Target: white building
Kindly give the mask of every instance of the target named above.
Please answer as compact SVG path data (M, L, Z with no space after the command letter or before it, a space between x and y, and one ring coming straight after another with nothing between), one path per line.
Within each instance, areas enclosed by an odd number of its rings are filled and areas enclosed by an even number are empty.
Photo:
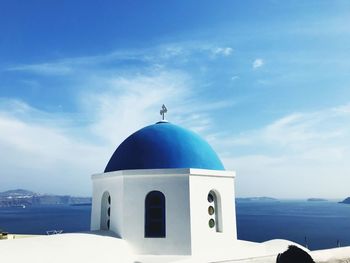
M278 241L282 246L267 247L252 243L237 240L234 194L234 184L235 172L225 170L221 161L209 144L196 134L166 121L162 121L146 127L130 135L116 150L108 163L104 173L93 175L93 198L91 224L91 230L109 230L116 234L119 238L125 240L136 255L170 255L223 257L227 259L240 258L246 249L254 248L254 254L261 256L284 251L290 242L286 241Z
M237 239L234 201L234 172L225 171L223 166L217 155L209 145L196 134L175 125L162 121L144 128L131 135L120 145L111 158L106 168L105 173L93 175L93 199L91 225L91 230L110 230L129 243L137 254L181 255L189 255L200 252L214 244L225 243Z
M106 167L104 173L93 175L93 199L91 221L91 232L76 234L64 234L15 240L0 241L0 255L2 260L12 262L127 262L133 263L153 262L276 262L276 255L286 250L293 242L285 240L276 240L260 243L237 240L234 188L235 172L226 170L214 150L197 134L165 121L161 121L140 130L129 136L116 150ZM311 256L318 262L333 262L332 260L350 258L350 247L310 252Z

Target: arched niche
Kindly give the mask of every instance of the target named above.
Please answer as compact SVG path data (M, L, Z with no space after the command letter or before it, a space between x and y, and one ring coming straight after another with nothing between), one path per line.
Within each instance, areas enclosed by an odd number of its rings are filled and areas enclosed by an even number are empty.
M223 232L222 215L222 211L221 198L220 194L217 190L213 189L209 191L207 198L209 204L208 209L209 219L208 223L209 227L217 232Z

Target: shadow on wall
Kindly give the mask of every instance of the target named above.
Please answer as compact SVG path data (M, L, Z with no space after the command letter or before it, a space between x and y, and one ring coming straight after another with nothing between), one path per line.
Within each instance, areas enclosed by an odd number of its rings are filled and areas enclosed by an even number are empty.
M315 263L311 256L308 253L296 246L291 245L288 248L285 252L278 254L277 258L276 259L276 263Z

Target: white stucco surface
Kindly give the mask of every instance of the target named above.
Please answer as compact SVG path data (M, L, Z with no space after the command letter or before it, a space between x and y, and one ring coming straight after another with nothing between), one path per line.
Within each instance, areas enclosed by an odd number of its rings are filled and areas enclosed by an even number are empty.
M188 183L188 176L180 175L168 175L164 177L159 176L153 177L125 177L125 190L124 199L127 205L124 208L124 231L122 238L126 240L130 243L137 253L142 254L179 255L187 255L191 253L190 222L190 209ZM145 198L148 193L155 190L161 192L165 195L166 201L166 238L145 238Z
M111 197L111 204L113 208L111 210L111 214L110 218L112 218L110 225L110 230L120 237L122 228L123 220L123 214L119 212L123 210L124 198L123 191L124 193L123 184L123 179L122 175L117 177L100 177L99 180L94 180L93 185L92 211L91 223L91 230L100 230L101 219L102 195L107 191Z
M328 249L313 251L310 253L314 260L319 263L323 262L336 263L349 263L350 261L350 247L342 247L338 248Z
M227 245L232 247L232 243L236 241L237 237L236 228L235 209L235 205L233 201L234 193L234 172L231 172L231 176L221 177L206 175L208 176L199 176L195 173L190 174L190 184L191 224L191 233L192 255L201 254L205 251L211 251L217 247L223 247ZM218 232L213 228L209 228L208 222L211 217L208 213L208 208L210 204L207 200L208 193L213 190L216 191L220 196L219 204L221 207L220 215L222 222L222 232Z
M233 200L234 194L234 179L235 173L230 171L219 171L200 169L148 169L146 170L127 170L93 175L93 198L91 222L91 230L101 230L101 217L102 197L106 191L111 195L111 202L110 230L116 233L118 237L126 240L137 254L180 255L193 255L216 246L229 245L236 240L236 230L235 209ZM145 198L150 191L161 191L166 197L166 238L145 238ZM220 212L222 220L223 231L219 233L208 227L209 217L207 195L212 190L216 190L220 197Z
M4 240L0 242L0 252L2 260L14 262L82 262L86 263L91 262L118 262L122 263L131 262L193 262L217 262L225 260L237 260L258 257L275 254L288 246L289 242L284 241L280 241L280 247L276 250L276 246L271 250L263 244L244 241L237 241L231 246L218 247L209 251L202 250L202 253L194 256L166 255L135 255L127 242L114 236L113 232L107 231L97 231L97 232L73 234L64 234L45 236L14 240Z
M292 242L284 240L274 240L264 243L257 243L245 241L236 241L233 247L228 247L219 248L209 251L201 251L204 253L193 256L169 255L135 255L127 242L118 238L110 231L97 231L99 232L84 233L64 234L34 237L21 239L0 240L0 248L1 262L27 263L45 263L49 262L58 263L82 262L87 263L105 262L132 263L165 263L169 262L190 263L229 262L252 263L275 263L276 256L279 252L283 252ZM349 262L350 256L350 247L314 251L309 252L316 262L323 263Z
M93 175L93 201L91 223L91 230L99 230L101 226L101 218L102 196L107 191L111 197L111 219L110 229L118 238L123 239L128 246L136 258L134 262L154 263L159 262L261 262L275 262L277 254L285 251L289 245L296 245L305 250L302 246L286 240L275 240L259 243L237 240L235 203L233 201L235 194L234 184L235 172L231 171L220 171L197 169L156 169L154 170L127 170ZM145 238L145 198L148 193L155 190L163 192L166 199L166 238ZM350 248L335 249L310 252L317 262L337 262L336 260L346 259L350 254ZM216 213L220 213L220 228L210 228L207 223L211 217L208 213L208 206L214 205L207 200L208 194L211 190L218 194ZM119 252L119 243L114 249ZM123 259L130 260L126 255ZM217 221L219 217L214 216Z
M104 232L106 233L95 233L63 234L47 236L42 236L20 239L0 240L0 252L1 262L15 262L21 263L25 262L32 263L44 263L81 262L85 263L94 262L111 262L130 263L135 261L135 257L125 241L114 237L112 233Z

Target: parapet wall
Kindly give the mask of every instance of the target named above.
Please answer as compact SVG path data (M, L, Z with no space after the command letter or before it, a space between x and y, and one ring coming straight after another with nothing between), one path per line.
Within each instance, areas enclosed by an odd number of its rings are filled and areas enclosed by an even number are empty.
M316 263L350 263L350 246L347 247L343 247L330 249L320 250L310 252L310 254Z
M309 253L312 257L316 263L350 263L350 247L343 247L339 248L328 249L313 251L309 252ZM225 263L275 263L277 255L272 255L274 256L268 256L260 257L245 259L237 261L236 260L229 262L231 261L225 261Z

